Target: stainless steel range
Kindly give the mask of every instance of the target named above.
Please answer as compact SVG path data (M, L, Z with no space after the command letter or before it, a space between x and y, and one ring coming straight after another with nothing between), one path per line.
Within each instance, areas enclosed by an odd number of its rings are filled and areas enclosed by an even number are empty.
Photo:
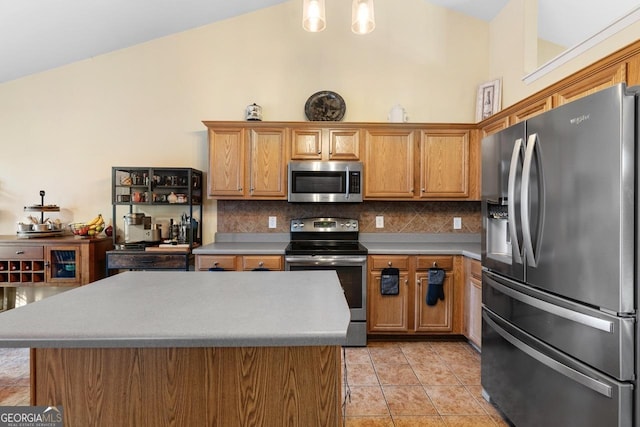
M347 335L347 346L366 346L367 339L366 332L366 310L367 248L358 242L359 225L357 219L335 218L305 218L291 220L290 235L290 242L285 251L285 269L290 271L303 270L335 270L343 288L351 313L351 320Z

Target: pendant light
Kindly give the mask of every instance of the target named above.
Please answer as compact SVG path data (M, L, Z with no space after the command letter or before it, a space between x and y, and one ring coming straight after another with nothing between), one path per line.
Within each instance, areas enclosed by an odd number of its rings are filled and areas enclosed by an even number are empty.
M353 0L352 5L352 31L357 34L367 34L373 31L375 27L374 9L373 0Z
M326 26L325 13L325 0L303 0L303 12L302 25L305 30L311 32L319 32L324 30Z

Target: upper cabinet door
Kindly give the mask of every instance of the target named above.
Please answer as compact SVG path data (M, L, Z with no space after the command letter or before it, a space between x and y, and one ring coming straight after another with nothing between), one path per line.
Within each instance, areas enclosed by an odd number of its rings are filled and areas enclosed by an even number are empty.
M360 157L360 129L328 129L328 156L329 160L342 160L357 161Z
M365 178L364 197L370 199L410 199L414 197L414 156L415 132L411 130L398 130L382 128L378 129L365 129L365 147L364 174Z
M322 142L322 129L318 128L295 128L291 130L291 147L291 160L322 160L323 151Z
M470 156L470 132L466 130L433 130L431 131L423 131L421 136L420 153L421 158L420 185L420 198L469 198Z
M360 129L342 129L301 127L291 129L291 160L346 160L355 161L359 160L360 138Z
M286 181L287 163L286 159L287 145L286 130L282 128L262 128L249 130L249 151L250 161L249 188L248 197L253 198L286 199L287 195Z
M244 128L209 128L209 179L208 194L211 196L234 197L242 197L244 193L245 161L244 138Z

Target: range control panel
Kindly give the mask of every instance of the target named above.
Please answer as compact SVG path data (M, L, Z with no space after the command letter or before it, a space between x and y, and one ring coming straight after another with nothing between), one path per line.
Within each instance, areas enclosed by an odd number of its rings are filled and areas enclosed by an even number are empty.
M291 220L291 226L290 231L293 232L350 232L359 231L358 220L354 219L340 218L304 218L302 219L295 219Z

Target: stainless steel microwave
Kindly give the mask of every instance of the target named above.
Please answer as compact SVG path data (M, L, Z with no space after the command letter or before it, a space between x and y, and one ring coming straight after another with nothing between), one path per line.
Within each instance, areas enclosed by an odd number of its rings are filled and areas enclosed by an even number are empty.
M362 202L362 163L354 161L290 161L288 167L288 202L324 202L328 203L343 202Z

